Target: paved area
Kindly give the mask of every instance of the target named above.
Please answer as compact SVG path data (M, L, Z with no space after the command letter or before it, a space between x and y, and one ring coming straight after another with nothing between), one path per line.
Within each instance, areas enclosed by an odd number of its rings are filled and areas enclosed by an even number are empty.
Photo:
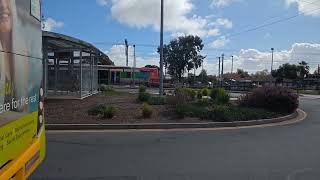
M107 180L232 180L320 180L320 100L314 99L301 99L301 107L309 114L307 120L297 124L264 128L229 130L225 131L175 132L162 131L158 132L110 132L48 133L47 157L45 161L32 177L32 180L46 179Z

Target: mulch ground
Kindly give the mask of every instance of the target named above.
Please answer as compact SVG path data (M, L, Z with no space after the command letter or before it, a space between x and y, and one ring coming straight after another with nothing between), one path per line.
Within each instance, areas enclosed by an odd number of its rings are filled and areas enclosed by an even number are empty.
M141 112L142 104L136 102L136 95L128 94L117 96L107 96L103 94L98 94L91 97L81 100L45 100L45 107L46 123L49 124L93 124L97 123L110 124L138 123L174 123L179 122L183 123L188 122L200 122L200 120L196 118L190 118L180 119L176 118L174 114L173 109L168 106L164 105L158 106L153 106L154 112L152 118L146 119L142 118ZM104 104L116 107L118 110L114 118L110 119L106 119L100 116L92 116L88 114L88 110L101 104Z

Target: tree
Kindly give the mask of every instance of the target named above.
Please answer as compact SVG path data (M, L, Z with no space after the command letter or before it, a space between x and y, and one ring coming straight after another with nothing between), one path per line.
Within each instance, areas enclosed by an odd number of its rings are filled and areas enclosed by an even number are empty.
M202 70L200 74L199 75L199 81L200 79L202 83L207 83L208 82L208 78L207 71L206 70Z
M310 66L308 66L308 63L304 61L301 61L300 63L299 61L298 72L300 74L300 78L303 79L307 77L309 75L310 71Z
M262 71L257 71L257 72L251 75L251 79L257 81L266 81L270 80L271 76L267 69L266 69Z
M286 63L281 66L276 70L272 71L272 76L278 80L276 81L283 81L284 79L295 80L298 78L299 67L297 65Z
M237 69L237 74L240 75L241 78L246 78L250 77L249 73L245 71L242 69Z
M188 72L193 69L195 70L199 68L202 64L205 57L201 55L200 54L200 53L204 46L200 37L191 35L189 36L182 36L175 39L171 41L168 45L164 45L164 61L167 66L169 74L180 81L181 81L182 77L185 73L186 71ZM158 48L158 52L160 52L160 48Z

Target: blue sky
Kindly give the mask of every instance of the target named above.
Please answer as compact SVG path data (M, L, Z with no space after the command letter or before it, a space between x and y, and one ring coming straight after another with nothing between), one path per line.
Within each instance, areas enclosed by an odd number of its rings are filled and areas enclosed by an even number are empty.
M201 36L206 45L204 53L208 57L205 62L205 66L210 74L214 74L216 70L216 57L222 53L226 54L227 60L231 55L235 55L235 68L242 68L252 72L269 68L270 55L269 51L272 46L276 49L275 59L275 66L286 62L295 63L299 60L308 60L313 69L320 60L320 46L319 42L320 16L320 0L270 0L266 1L246 0L165 0L165 43L180 35L192 34ZM126 37L131 44L137 44L138 65L142 66L146 64L157 64L159 56L155 52L155 46L159 44L159 10L160 0L43 0L43 14L45 18L46 29L52 31L72 36L89 42L106 52L117 65L124 65L123 47L117 44L123 43ZM248 32L244 31L267 24L283 20L285 21ZM300 14L289 20L284 19ZM227 69L230 63L226 62Z

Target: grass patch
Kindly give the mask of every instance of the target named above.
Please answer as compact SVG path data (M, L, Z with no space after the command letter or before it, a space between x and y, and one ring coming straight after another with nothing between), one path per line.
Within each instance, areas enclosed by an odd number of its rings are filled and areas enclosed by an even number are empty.
M261 119L264 119L275 118L285 114L283 114L269 111L264 109L256 108L239 107L239 106L210 104L208 105L206 101L203 105L203 102L196 102L198 103L183 105L178 105L176 108L176 113L180 118L187 117L194 117L206 120L210 120L216 122L222 122L245 121Z
M103 111L105 107L105 105L101 105L103 104L99 105L88 110L88 114L92 116L97 116L104 113L103 112Z
M88 110L88 114L92 116L95 116L102 115L104 118L111 119L113 118L117 111L117 108L116 108L112 106L107 106L102 104L100 105L99 105Z
M142 109L142 117L145 118L151 118L151 117L153 113L153 109L149 104L145 103L144 102Z

